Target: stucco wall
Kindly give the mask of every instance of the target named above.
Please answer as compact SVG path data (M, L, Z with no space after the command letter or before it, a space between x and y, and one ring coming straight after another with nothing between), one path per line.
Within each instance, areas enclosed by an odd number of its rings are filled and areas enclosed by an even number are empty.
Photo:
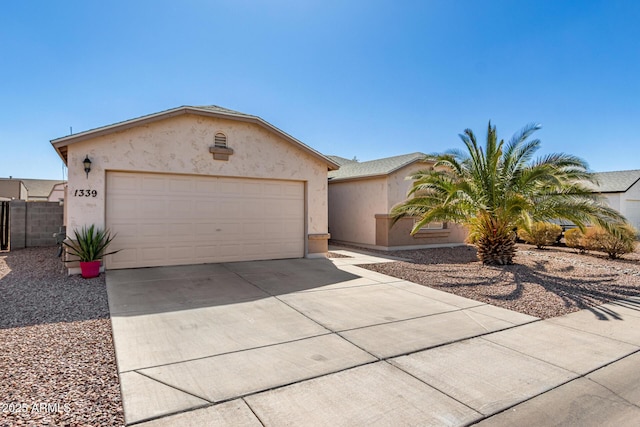
M52 202L56 202L63 201L65 197L65 191L66 183L59 183L61 184L56 184L52 189L51 193L49 194L48 201Z
M68 186L65 202L67 211L66 224L69 231L90 224L105 227L105 187L107 170L155 172L200 175L261 178L307 181L307 212L308 234L326 233L328 225L327 210L327 165L274 133L266 130L257 125L233 120L192 115L182 115L153 123L75 143L68 146ZM234 150L228 161L214 160L208 148L214 145L215 132L223 132L227 137L228 147ZM96 197L79 197L75 190L97 190ZM87 154L92 162L90 174L86 177L82 162Z
M640 230L640 181L631 187L626 193L608 193L603 195L608 205L622 214L636 229Z
M621 200L620 193L611 193L607 194L603 194L605 200L608 205L612 208L617 210L622 213L621 206Z
M11 199L20 200L27 200L27 192L26 188L21 181L13 179L0 179L0 197Z
M397 204L407 199L407 194L411 187L413 181L406 178L418 171L428 169L431 164L422 162L418 162L406 166L390 174L388 178L388 191L387 208L385 212L377 212L380 213L387 213Z
M636 182L628 191L621 196L621 212L634 226L634 227L640 231L640 182Z
M362 244L375 245L376 237L376 222L375 215L387 212L387 182L385 178L370 179L333 182L329 186L329 229L332 240Z
M413 223L413 219L408 219L390 229L391 220L388 215L393 206L405 200L412 183L407 177L420 170L427 169L432 164L424 162L417 162L406 166L384 177L365 179L329 182L329 227L332 240L384 248L396 246L421 246L463 243L466 237L466 230L451 223L446 231L425 233L418 236L411 236L410 232Z
M413 235L410 235L414 225L414 218L402 218L392 226L392 218L388 215L377 215L377 234L376 245L385 248L401 247L399 248L460 245L465 243L467 232L465 228L453 223L446 223L444 229L423 230Z

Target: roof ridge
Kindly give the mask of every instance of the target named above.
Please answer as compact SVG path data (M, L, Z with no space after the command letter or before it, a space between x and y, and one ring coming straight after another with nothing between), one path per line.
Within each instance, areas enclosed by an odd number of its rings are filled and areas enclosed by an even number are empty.
M399 159L404 158L410 158L418 156L426 156L426 154L419 152L415 152L413 153L409 153L400 155L385 157L377 159L360 161L356 161L358 162L356 163L363 164L374 162L381 162Z
M233 114L238 115L250 117L257 117L257 116L234 110L224 107L212 104L212 105L193 106L187 105L186 105L182 107L189 108L193 108L210 110Z
M628 169L626 170L620 170L610 171L592 172L596 174L613 173L621 173L636 172L640 172L640 169Z
M350 162L343 164L339 170L330 172L330 179L335 180L351 179L356 178L380 176L388 175L407 165L420 160L427 155L419 151L406 154L359 162Z
M196 114L215 117L224 116L240 121L250 122L262 127L278 135L309 154L327 163L329 169L334 169L340 167L336 162L326 157L321 153L258 116L246 114L214 105L210 106L194 106L182 105L182 106L150 114L83 131L76 134L66 136L54 139L50 141L65 164L67 163L67 145L115 132L129 129L140 125L162 120L184 114Z
M627 191L640 180L640 169L635 169L631 170L598 172L592 173L598 182L590 186L596 191L605 193L620 192L625 192Z

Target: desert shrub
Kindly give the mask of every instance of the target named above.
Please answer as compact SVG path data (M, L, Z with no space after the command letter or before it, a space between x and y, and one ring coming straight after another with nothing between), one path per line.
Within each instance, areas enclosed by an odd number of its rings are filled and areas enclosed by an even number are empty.
M586 250L597 251L602 251L602 241L606 238L607 232L606 230L600 227L588 227L585 231L584 236L582 242Z
M580 253L584 253L588 250L585 245L585 236L583 232L578 228L573 228L565 231L564 236L566 246L572 248L577 249Z
M604 252L612 259L617 259L622 255L635 251L637 231L631 225L626 225L620 228L620 236L616 236L604 229L599 227L592 227L588 229L584 237L584 242L586 249L593 250Z
M529 230L521 229L518 230L518 235L527 243L536 245L537 248L541 249L545 246L553 245L562 234L562 227L556 224L545 222L537 222L532 224Z

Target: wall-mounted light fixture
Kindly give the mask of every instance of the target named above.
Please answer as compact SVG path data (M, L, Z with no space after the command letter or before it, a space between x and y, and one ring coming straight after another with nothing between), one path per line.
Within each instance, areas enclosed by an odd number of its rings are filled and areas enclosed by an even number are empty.
M84 169L88 180L88 175L91 169L91 161L88 157L88 154L83 161Z

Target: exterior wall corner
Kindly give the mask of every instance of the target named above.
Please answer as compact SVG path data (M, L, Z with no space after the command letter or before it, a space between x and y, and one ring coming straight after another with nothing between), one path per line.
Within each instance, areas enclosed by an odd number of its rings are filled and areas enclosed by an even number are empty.
M307 257L315 257L319 256L324 255L328 252L328 241L330 238L330 233L320 233L318 234L308 234L307 244L308 248L307 253Z

